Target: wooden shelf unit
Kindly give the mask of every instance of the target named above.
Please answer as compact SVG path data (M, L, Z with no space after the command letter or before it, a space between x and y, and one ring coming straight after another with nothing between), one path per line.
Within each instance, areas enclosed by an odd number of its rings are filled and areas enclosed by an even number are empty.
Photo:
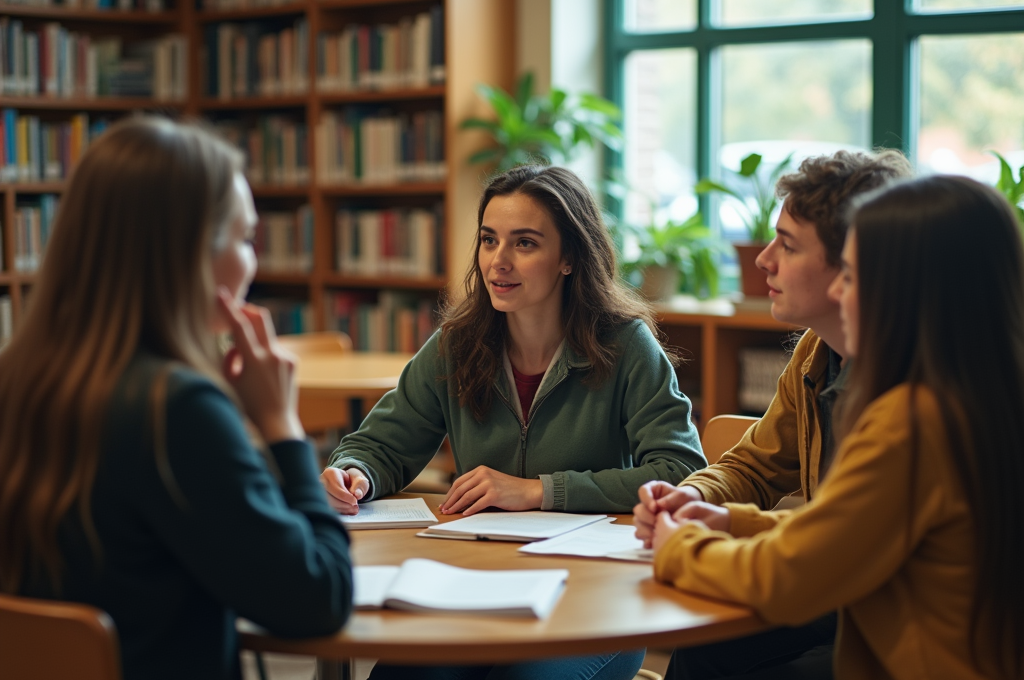
M682 391L694 401L697 427L702 431L705 423L716 415L739 413L738 397L739 385L739 350L749 347L764 347L777 348L790 347L803 329L774 320L769 313L731 312L728 308L719 313L682 313L659 308L658 319L660 328L667 335L669 344L682 350L683 361L676 369Z
M435 291L460 278L476 228L475 211L481 188L479 172L464 161L487 141L482 133L459 131L459 122L469 116L487 116L487 109L473 89L480 82L511 89L514 81L514 45L509 26L514 26L515 0L301 0L280 6L220 11L198 9L195 0L170 0L175 6L166 12L110 11L0 4L0 14L8 14L36 27L51 20L74 25L75 31L150 37L157 31L184 33L189 43L188 96L185 101L160 101L149 98L113 98L0 97L0 107L53 117L83 111L120 115L139 110L158 111L173 115L227 118L288 111L297 119L306 119L311 180L302 186L256 185L252 188L258 209L311 204L314 216L314 253L312 270L301 273L268 272L257 275L256 283L312 303L316 329L325 327L324 296L334 290L398 289L412 291ZM427 106L443 111L446 178L440 182L414 182L390 185L319 185L315 173L317 152L312 135L324 110L362 104ZM384 23L437 6L444 6L446 83L431 87L322 92L316 86L316 35L349 22ZM252 20L287 21L302 18L309 22L309 87L306 94L232 99L211 98L202 89L200 54L206 26L223 22L244 22ZM434 200L444 202L442 270L437 277L421 278L351 276L334 270L334 213L339 207L424 205ZM11 294L15 326L24 308L24 289L35 279L32 273L13 272L14 214L18 196L63 192L64 181L1 184L4 263L0 270L0 294Z

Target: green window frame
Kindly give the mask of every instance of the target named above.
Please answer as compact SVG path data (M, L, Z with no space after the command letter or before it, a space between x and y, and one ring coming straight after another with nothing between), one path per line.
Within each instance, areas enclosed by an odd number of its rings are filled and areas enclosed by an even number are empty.
M625 29L625 0L604 0L605 62L604 66L606 95L624 109L625 59L632 51L674 48L693 48L697 54L696 171L699 178L713 173L713 155L720 139L716 125L719 83L716 52L721 47L733 45L812 41L859 38L870 40L872 47L872 97L871 138L873 147L900 148L911 159L915 158L919 74L915 60L915 41L924 36L1024 33L1024 9L961 10L942 12L915 13L912 0L874 0L873 17L861 19L749 27L722 27L713 25L713 0L697 0L697 26L691 30L663 32L630 32ZM621 153L610 152L605 155L607 169L621 168Z

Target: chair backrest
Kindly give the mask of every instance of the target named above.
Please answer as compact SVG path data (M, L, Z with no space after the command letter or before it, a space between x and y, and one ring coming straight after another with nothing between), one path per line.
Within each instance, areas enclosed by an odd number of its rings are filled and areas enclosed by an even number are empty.
M6 680L36 679L41 680L120 680L121 674L118 640L112 620L103 611L87 605L0 595L0 675Z
M709 464L717 462L722 455L740 441L742 437L751 426L760 419L754 417L737 415L720 415L710 419L705 426L702 438L702 447Z
M283 346L300 358L307 355L353 351L353 344L351 339L346 333L335 331L326 331L289 335L282 335L277 338Z

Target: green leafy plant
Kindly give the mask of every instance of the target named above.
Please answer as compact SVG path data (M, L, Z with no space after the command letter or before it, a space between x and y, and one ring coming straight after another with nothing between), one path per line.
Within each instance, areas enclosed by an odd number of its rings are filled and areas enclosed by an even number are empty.
M707 178L702 179L696 184L694 189L697 194L723 193L736 199L741 207L739 211L746 227L750 241L756 243L767 243L774 238L774 229L771 221L772 215L779 203L774 190L777 180L789 166L792 158L792 153L775 167L766 179L757 173L762 161L762 155L753 153L742 159L739 170L729 170L736 181L753 189L754 208L750 205L748 197L724 183Z
M461 123L461 129L482 129L493 138L494 144L470 156L469 163L494 163L499 173L523 163L563 164L573 159L581 147L592 147L599 141L615 151L621 147L622 133L617 125L622 113L615 104L597 95L587 93L570 94L560 89L552 89L548 94L535 94L533 74L528 72L520 78L514 96L497 87L477 85L477 92L493 109L496 119L468 118Z
M997 152L991 151L992 155L998 159L1000 164L1000 175L995 185L996 189L1005 196L1013 208L1017 217L1019 226L1024 230L1024 209L1020 204L1024 194L1024 165L1017 171L1018 179L1014 179L1014 173L1011 167L1004 157Z

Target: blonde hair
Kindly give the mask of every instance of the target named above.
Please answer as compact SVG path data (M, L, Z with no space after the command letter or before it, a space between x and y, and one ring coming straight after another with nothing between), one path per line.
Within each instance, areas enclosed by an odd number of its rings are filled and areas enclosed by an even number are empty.
M215 340L210 327L215 289L211 266L214 249L237 209L233 189L234 174L243 166L238 151L197 126L141 115L112 126L84 155L66 190L27 313L10 344L0 355L0 399L5 405L0 433L0 592L16 592L27 576L45 573L58 590L62 565L57 538L58 528L74 507L96 554L100 549L90 510L91 492L100 457L104 425L112 394L126 366L140 348L187 365L231 392L219 375ZM164 385L155 385L150 396L158 455L161 450Z

